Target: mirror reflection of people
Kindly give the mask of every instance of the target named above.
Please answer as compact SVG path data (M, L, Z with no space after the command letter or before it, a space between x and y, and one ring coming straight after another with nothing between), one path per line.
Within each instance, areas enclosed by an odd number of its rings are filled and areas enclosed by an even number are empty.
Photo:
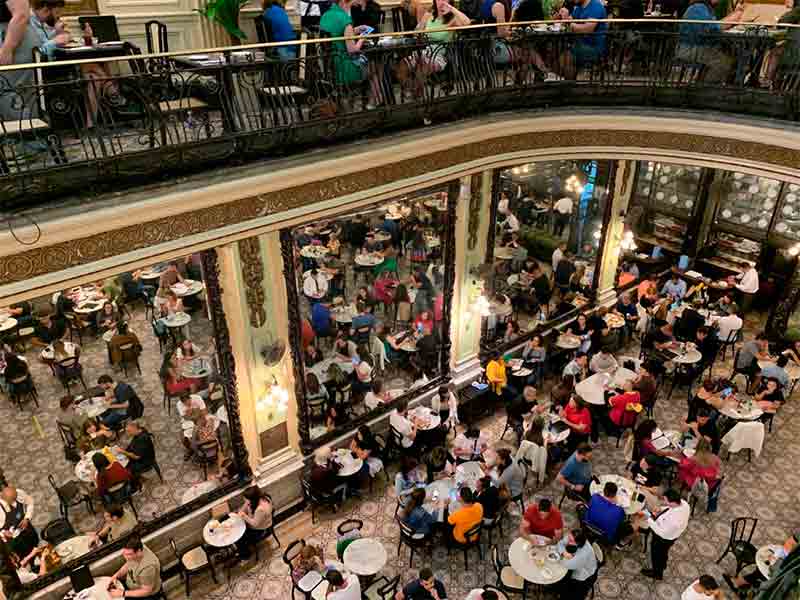
M128 538L123 546L122 553L125 562L112 577L109 587L109 595L113 598L129 597L136 598L146 598L158 594L161 590L162 585L161 578L161 567L159 559L148 547L144 545L139 537L134 535ZM124 589L118 589L115 582L124 580Z

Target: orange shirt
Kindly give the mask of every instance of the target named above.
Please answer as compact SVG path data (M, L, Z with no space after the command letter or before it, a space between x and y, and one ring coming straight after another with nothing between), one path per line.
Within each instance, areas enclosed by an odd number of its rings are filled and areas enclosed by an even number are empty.
M483 517L483 509L482 505L476 502L469 506L463 507L448 516L448 522L454 526L453 535L455 540L462 543L466 543L465 533L480 522Z

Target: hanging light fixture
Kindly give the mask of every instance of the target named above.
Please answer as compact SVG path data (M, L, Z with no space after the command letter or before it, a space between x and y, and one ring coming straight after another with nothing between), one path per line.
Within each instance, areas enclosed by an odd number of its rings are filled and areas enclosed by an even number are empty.
M477 315L482 317L486 317L490 316L491 312L491 308L489 300L487 299L485 295L481 293L475 300L473 306L473 311Z

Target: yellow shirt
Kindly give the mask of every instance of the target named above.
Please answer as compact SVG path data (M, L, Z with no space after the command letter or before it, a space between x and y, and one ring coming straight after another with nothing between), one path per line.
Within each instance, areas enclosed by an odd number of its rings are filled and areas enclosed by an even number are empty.
M486 371L486 375L491 385L493 390L496 394L500 394L507 383L506 369L504 359L501 357L500 359L491 361L487 364Z
M465 533L480 522L483 517L483 506L476 502L469 506L466 506L449 515L448 522L454 526L453 535L455 540L462 543L466 543Z

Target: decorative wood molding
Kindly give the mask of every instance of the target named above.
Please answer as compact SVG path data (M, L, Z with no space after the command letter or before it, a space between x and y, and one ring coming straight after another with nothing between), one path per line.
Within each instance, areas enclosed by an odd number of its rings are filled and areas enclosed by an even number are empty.
M468 248L470 251L475 249L478 239L478 234L480 226L480 219L482 199L482 178L481 174L473 174L470 179L470 189L468 233Z
M303 448L309 447L311 443L310 432L310 423L306 398L304 359L301 341L301 327L302 319L299 306L300 302L297 290L297 279L294 254L294 242L290 229L281 229L280 236L281 254L284 266L283 271L287 297L288 319L288 338L292 358L298 421L298 431Z
M796 170L800 162L800 150L735 139L664 131L645 132L632 130L588 129L576 129L553 132L541 131L494 138L453 147L445 152L438 151L340 176L328 178L159 219L103 232L52 245L33 248L0 258L0 282L13 283L111 258L117 255L143 249L270 215L361 192L473 161L492 159L502 154L552 149L582 152L591 147L594 155L606 148L642 148L644 143L652 150L684 152L700 156L713 156L715 160L748 161Z
M455 237L457 204L460 198L460 180L454 180L448 185L447 206L444 237L445 241L443 258L445 267L443 297L442 332L441 336L442 344L440 351L440 374L446 382L450 380L450 367L452 347L451 322L455 280L455 268L456 256Z
M241 271L249 313L249 320L252 327L259 328L266 323L267 316L265 306L265 295L263 286L265 274L261 253L259 239L256 235L239 241L238 246L241 265Z

